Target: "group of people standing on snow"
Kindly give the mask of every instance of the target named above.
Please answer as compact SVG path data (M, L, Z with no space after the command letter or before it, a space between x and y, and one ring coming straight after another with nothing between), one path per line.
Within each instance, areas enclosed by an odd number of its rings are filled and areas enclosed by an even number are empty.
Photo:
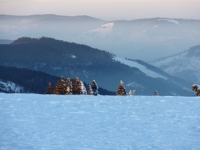
M49 81L48 86L46 90L46 94L54 94L71 95L98 95L98 87L96 82L94 81L96 80L92 80L92 84L88 86L88 92L86 89L83 82L78 79L80 78L76 77L75 76L75 80L73 84L71 80L70 82L70 78L66 78L66 82L62 76L61 76L60 80L57 82L55 90L52 87L51 83Z

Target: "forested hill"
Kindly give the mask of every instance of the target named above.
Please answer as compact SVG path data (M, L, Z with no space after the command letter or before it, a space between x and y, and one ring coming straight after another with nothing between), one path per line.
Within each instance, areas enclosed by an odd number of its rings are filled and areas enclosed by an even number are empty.
M200 84L200 45L196 45L187 50L177 54L166 57L161 58L154 61L150 62L149 63L164 70L166 72L172 75L177 76L188 81L198 84Z
M77 76L83 81L89 85L94 78L98 85L110 91L114 91L116 92L119 86L119 81L123 80L125 86L127 91L135 89L139 95L152 95L155 90L159 90L159 95L192 95L191 88L190 90L191 85L189 83L185 86L168 77L161 74L157 71L148 69L146 66L132 61L119 58L112 54L103 50L99 50L85 45L67 42L44 37L40 38L32 38L24 37L18 39L10 44L0 44L0 65L7 66L14 66L20 68L25 68L33 70L40 71L56 76L60 77L61 76L68 77L73 79ZM131 63L133 65L127 65Z
M0 56L1 59L4 59L4 62L9 61L12 59L21 66L28 65L29 65L36 62L39 64L47 63L51 65L55 65L58 61L60 66L64 65L67 63L69 65L80 65L94 63L100 64L103 63L108 63L113 55L105 51L92 48L88 46L80 44L72 43L67 42L44 37L36 39L32 38L23 37L16 40L9 45L4 45L3 51L1 51L3 55ZM13 53L11 54L17 53L18 54L7 57L7 60L3 57L9 55L6 53Z
M46 73L57 76L61 76L73 78L77 76L82 80L88 83L91 83L91 80L96 79L97 83L109 90L116 91L119 84L119 80L124 78L128 78L133 77L134 72L140 70L136 68L132 69L127 66L113 60L114 55L108 52L101 50L96 49L85 45L73 43L68 42L45 37L37 38L33 38L23 37L16 40L8 45L0 45L0 65L7 66L13 66L46 72Z
M46 90L49 81L50 83L51 81L53 89L55 89L55 86L60 77L54 76L43 72L31 70L23 68L10 67L0 66L0 92L13 93L17 92L18 93L37 93L44 94ZM116 92L111 92L99 87L99 94L104 95L114 95L115 93ZM88 84L84 83L84 84L87 90ZM70 80L74 82L74 80L72 79Z

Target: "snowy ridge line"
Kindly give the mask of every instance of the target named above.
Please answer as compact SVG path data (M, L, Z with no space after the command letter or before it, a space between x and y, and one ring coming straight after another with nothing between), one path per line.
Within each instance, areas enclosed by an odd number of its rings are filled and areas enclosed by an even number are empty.
M152 77L153 78L161 78L167 80L168 78L164 76L152 71L153 70L150 70L144 66L136 62L135 62L125 59L117 57L113 57L113 60L121 62L123 64L127 65L131 67L135 67L142 71L144 73L148 76Z

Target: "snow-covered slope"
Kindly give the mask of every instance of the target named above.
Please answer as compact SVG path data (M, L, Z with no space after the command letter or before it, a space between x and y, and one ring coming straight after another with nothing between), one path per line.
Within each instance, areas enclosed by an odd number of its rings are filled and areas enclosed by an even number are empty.
M151 64L162 69L169 74L177 76L189 81L200 84L200 45L191 48L188 50L178 54L164 58L159 59L152 62L149 63Z
M40 150L44 149L53 150L101 150L157 150L200 150L200 110L200 101L199 97L186 97L136 96L126 96L122 97L112 96L67 96L26 94L0 94L0 144L0 150Z
M7 92L12 92L16 93L23 92L24 88L19 86L20 85L16 85L15 83L8 81L1 81L0 79L0 89Z
M94 34L97 34L101 36L105 36L111 33L113 29L114 25L114 23L109 23L105 24L98 28L92 30L86 33L92 34L90 33Z
M158 19L158 21L166 21L179 25L179 21L171 19Z
M113 60L121 62L123 64L128 65L128 66L137 68L148 76L154 78L161 78L167 80L165 79L169 79L167 77L160 74L149 69L145 66L140 64L137 62L135 62L130 60L117 57L113 57Z

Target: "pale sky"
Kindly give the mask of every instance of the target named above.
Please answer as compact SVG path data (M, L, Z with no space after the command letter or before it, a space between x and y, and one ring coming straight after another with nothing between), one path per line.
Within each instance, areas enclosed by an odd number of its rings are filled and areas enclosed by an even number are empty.
M200 0L0 0L0 14L17 15L23 15L46 14L52 14L69 16L86 15L106 20L118 20L122 19L129 20L143 18L151 18L158 17L173 18L196 19L200 20Z

